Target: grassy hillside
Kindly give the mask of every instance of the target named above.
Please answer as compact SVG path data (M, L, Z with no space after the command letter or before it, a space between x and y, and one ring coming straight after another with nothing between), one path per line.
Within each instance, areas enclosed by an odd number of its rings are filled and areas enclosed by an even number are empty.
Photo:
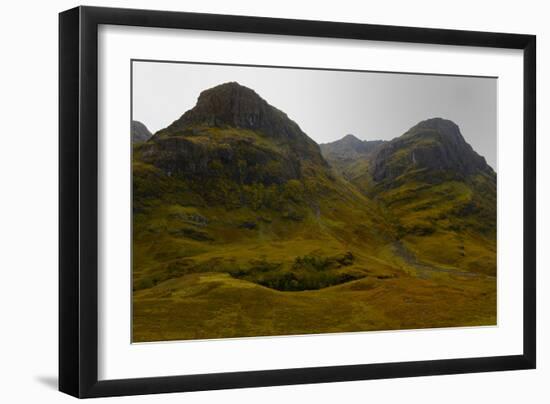
M361 192L380 204L393 221L401 245L407 248L409 254L425 264L453 270L462 270L496 276L496 175L480 156L464 141L457 127L452 122L439 119L423 121L403 135L383 145L376 154L358 158L339 169L340 173L358 188Z
M235 181L234 173L226 171L222 165L207 178L203 175L200 179L167 174L152 164L141 161L152 146L136 145L134 149L133 181L134 185L134 289L137 290L183 274L208 271L214 267L217 272L228 273L235 277L273 286L277 289L313 289L339 283L344 279L360 278L367 270L383 272L384 266L371 263L378 250L395 239L395 232L380 208L349 184L320 166L313 170L304 163L299 177L282 183L271 183ZM265 139L248 131L236 135L235 130L212 129L195 136L191 142L208 143L211 155L217 154L211 150L248 138L247 148L258 148ZM263 171L256 170L254 177L265 178L281 175L279 166L274 165ZM272 144L272 155L283 153ZM276 286L287 281L289 286ZM280 156L278 163L285 160Z
M154 287L138 291L134 295L133 338L135 342L146 341L300 334L463 326L471 326L495 324L496 289L494 280L487 277L472 277L442 273L433 274L428 278L410 276L396 270L395 277L383 278L372 276L324 289L298 292L283 292L233 277L225 273L209 272L178 277L161 283Z

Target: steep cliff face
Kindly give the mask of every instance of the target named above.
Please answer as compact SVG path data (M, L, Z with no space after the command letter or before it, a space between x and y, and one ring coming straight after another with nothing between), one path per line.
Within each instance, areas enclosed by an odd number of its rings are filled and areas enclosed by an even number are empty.
M254 91L235 82L220 85L202 92L195 106L166 128L156 133L154 137L140 148L139 154L142 161L160 168L168 175L174 175L198 181L207 179L212 180L216 179L247 185L258 183L267 186L275 184L283 184L290 180L300 180L307 176L316 175L328 171L328 165L321 155L319 146L302 131L297 124L281 111L270 105Z
M254 91L235 82L225 83L204 91L200 95L194 108L186 112L177 120L160 133L165 134L181 134L199 126L217 128L236 128L249 130L262 134L279 146L286 149L287 154L293 154L301 159L307 159L317 163L324 163L318 145L302 131L298 125L283 112L269 104Z
M454 178L464 178L479 173L494 174L493 170L488 166L484 158L476 153L464 139L459 128L454 122L440 118L433 118L421 122L410 129L403 135L383 145L377 152L372 162L371 170L373 179L378 182L383 181L390 181L404 174L409 171L420 170L430 173L448 173Z
M220 179L246 185L260 183L266 186L277 184L282 184L293 179L299 179L303 177L302 165L301 161L272 144L266 143L260 136L253 132L236 131L232 129L218 129L208 128L199 130L192 136L178 136L156 137L150 142L142 147L139 151L142 161L156 166L169 176L177 176L190 180L200 181Z

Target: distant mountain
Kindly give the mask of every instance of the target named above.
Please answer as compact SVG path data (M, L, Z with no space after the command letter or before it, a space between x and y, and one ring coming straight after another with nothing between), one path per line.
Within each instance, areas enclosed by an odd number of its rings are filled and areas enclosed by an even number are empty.
M132 121L131 124L131 135L132 143L137 143L144 142L151 138L152 134L144 124L138 121Z
M349 134L334 142L319 145L323 156L329 163L332 167L342 174L346 179L354 178L361 175L368 170L364 166L371 156L386 142L381 140L368 141L359 139L351 134Z
M356 159L362 156L366 156L373 152L376 148L386 142L382 140L367 141L359 139L352 134L348 134L341 139L333 142L322 144L320 146L323 156L329 161L333 161L339 159L341 160Z

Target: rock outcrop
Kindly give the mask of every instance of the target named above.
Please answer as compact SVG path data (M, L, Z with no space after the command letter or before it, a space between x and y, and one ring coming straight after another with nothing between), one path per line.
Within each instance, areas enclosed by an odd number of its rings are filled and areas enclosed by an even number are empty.
M208 179L220 179L234 183L247 185L258 183L266 186L285 183L290 180L303 178L307 169L310 175L317 175L319 171L328 170L328 165L322 156L319 146L301 130L299 126L284 113L269 104L254 91L235 82L230 82L203 91L198 98L197 104L166 128L156 133L151 140L142 146L139 151L142 161L160 168L168 175L177 175L197 181Z
M457 177L462 178L481 172L494 175L494 171L488 165L483 157L476 153L473 149L464 139L458 126L452 121L440 118L433 118L421 122L410 129L403 135L381 146L372 161L371 169L373 179L377 182L394 179L410 170L426 170L432 172L445 172Z
M253 90L234 82L228 82L206 90L199 95L197 103L194 108L186 112L178 119L160 133L176 134L184 132L186 129L201 126L224 128L228 127L246 129L262 133L280 145L289 147L289 151L303 158L322 163L323 161L318 145L302 131L298 125L283 112L269 104Z

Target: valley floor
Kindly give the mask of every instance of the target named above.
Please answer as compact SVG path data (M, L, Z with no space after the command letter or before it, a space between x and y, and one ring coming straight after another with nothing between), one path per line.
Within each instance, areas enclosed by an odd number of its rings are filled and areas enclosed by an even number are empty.
M414 275L402 273L392 277L369 277L339 285L318 290L291 292L274 290L251 282L236 279L225 273L208 273L192 274L163 282L152 288L134 292L133 319L133 342L287 335L448 327L496 325L496 278L484 275L430 271L428 276L425 272Z

